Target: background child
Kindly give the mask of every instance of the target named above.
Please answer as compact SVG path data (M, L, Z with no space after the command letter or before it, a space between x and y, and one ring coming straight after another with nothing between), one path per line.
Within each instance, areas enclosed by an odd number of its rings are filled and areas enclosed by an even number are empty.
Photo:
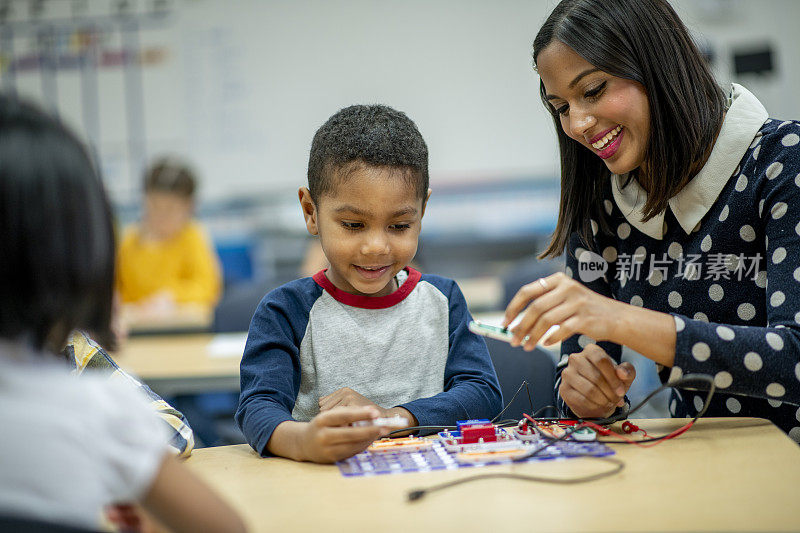
M118 255L117 287L128 316L161 316L173 314L178 306L192 304L210 310L218 301L221 290L221 276L218 261L209 239L198 223L192 220L196 186L194 174L184 163L172 158L163 158L156 161L146 173L144 181L144 208L141 223L129 228L123 236Z
M251 446L262 455L275 454L299 460L331 462L360 452L384 431L375 427L347 427L355 421L378 416L403 415L411 426L450 425L461 419L491 417L501 409L502 400L494 370L484 341L466 329L471 317L461 292L452 280L423 274L407 266L415 255L428 195L428 147L414 124L406 115L383 105L345 107L318 129L311 146L307 186L298 191L308 231L318 237L330 267L312 276L289 283L265 295L253 317L241 366L241 396L236 418Z
M0 258L0 426L0 514L8 517L33 518L86 528L98 528L102 509L111 503L140 501L144 508L173 531L241 531L245 528L238 516L180 463L166 447L163 427L144 399L129 386L89 375L76 381L56 354L66 343L69 333L76 329L92 330L106 346L113 344L110 326L114 263L114 241L109 204L94 168L80 142L70 131L34 107L0 95Z

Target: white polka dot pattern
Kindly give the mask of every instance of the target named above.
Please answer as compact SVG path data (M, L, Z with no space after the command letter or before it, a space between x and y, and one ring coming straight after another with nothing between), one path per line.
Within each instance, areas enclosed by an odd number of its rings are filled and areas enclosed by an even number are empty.
M730 341L735 338L735 334L734 330L726 326L718 326L716 329L717 335L722 339L726 341Z
M671 307L676 308L680 307L682 303L682 298L680 294L675 291L671 291L668 296L668 302Z
M685 416L707 407L709 416L751 416L768 418L800 440L800 307L800 177L800 122L786 122L777 133L780 120L764 125L760 133L740 148L750 145L743 159L729 166L735 169L712 205L703 207L709 214L687 221L695 206L689 202L674 204L656 219L663 237L645 235L626 209L614 207L608 220L613 234L596 233L595 240L599 254L612 265L608 277L608 295L629 304L672 314L676 333L676 353L674 367L660 370L663 380L699 372L713 376L721 396L705 407L703 393L674 388L668 410L675 416ZM614 205L610 186L601 201ZM578 335L565 342L578 351ZM608 351L618 361L619 351Z
M716 374L714 380L716 387L722 389L730 387L733 381L733 377L729 372L725 371L721 371Z
M709 288L709 298L714 301L717 302L721 301L724 297L724 290L721 285L714 283Z
M781 291L775 291L770 298L770 305L773 307L778 307L782 305L785 301L785 294Z
M695 396L693 401L695 408L698 412L702 410L703 408L703 399L699 396Z
M669 257L676 260L683 254L683 250L681 244L674 242L669 245L667 253Z
M744 360L744 364L747 369L753 372L760 370L762 368L763 364L762 360L759 354L755 352L748 352L745 356Z
M733 414L738 414L741 410L741 403L735 398L731 397L726 400L726 406L729 411Z
M782 173L783 169L783 164L779 162L774 162L767 168L766 172L766 176L770 181L776 178Z
M709 359L711 353L709 345L703 342L697 342L692 348L692 354L694 358L698 361L703 362Z
M752 304L748 303L743 303L738 306L737 311L737 315L743 320L747 321L752 320L755 316L756 312L755 308Z
M800 136L794 133L792 133L782 137L781 144L786 147L796 146L800 140Z
M768 332L766 335L766 341L774 350L779 351L783 349L784 343L782 337L776 333L772 332Z
M590 344L591 344L595 341L593 339L585 335L580 335L578 339L578 345L582 348L584 348Z
M663 282L663 273L659 270L653 270L648 277L648 281L651 285L655 287L659 285Z
M774 204L771 210L771 215L774 220L778 220L782 218L786 213L788 209L788 205L784 202L778 202Z
M785 388L781 384L777 383L771 383L766 387L766 392L769 396L776 397L782 397L785 393Z

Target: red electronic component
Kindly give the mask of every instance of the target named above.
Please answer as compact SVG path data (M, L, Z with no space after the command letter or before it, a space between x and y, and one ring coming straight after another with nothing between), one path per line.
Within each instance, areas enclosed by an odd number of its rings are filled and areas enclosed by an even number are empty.
M481 439L485 442L493 442L497 441L495 426L489 423L464 426L461 429L461 434L462 444L478 443Z

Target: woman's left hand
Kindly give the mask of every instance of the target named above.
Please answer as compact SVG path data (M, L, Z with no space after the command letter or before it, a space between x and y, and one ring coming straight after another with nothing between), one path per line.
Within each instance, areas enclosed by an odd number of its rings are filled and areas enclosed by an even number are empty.
M558 329L550 334L546 340L546 345L554 344L570 337L575 334L583 334L591 337L594 341L613 340L617 314L623 312L626 305L613 299L602 296L562 273L556 273L545 278L541 278L522 287L509 304L504 315L503 325L508 326L518 315L523 314L514 327L509 329L514 335L511 345L518 346L528 336L523 348L528 351L533 350L541 337L553 326L558 325Z

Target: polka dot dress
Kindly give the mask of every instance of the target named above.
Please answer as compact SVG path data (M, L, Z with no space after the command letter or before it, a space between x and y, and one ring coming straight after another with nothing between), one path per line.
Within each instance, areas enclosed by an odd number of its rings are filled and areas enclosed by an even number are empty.
M675 366L661 371L662 382L670 376L698 373L713 375L717 390L705 416L743 416L768 418L800 444L800 259L800 122L768 120L756 135L741 162L700 224L688 235L669 208L665 214L665 235L658 241L629 224L614 201L610 181L603 204L612 233L597 232L594 247L610 265L605 277L585 284L597 292L626 303L673 314L677 332ZM673 417L691 417L704 407L705 393L674 389L668 406ZM575 235L570 242L567 264L578 280L579 265L572 252L580 245ZM563 354L577 353L587 341L576 336L562 343ZM618 361L621 349L612 343L600 343ZM559 397L559 407L567 409Z

